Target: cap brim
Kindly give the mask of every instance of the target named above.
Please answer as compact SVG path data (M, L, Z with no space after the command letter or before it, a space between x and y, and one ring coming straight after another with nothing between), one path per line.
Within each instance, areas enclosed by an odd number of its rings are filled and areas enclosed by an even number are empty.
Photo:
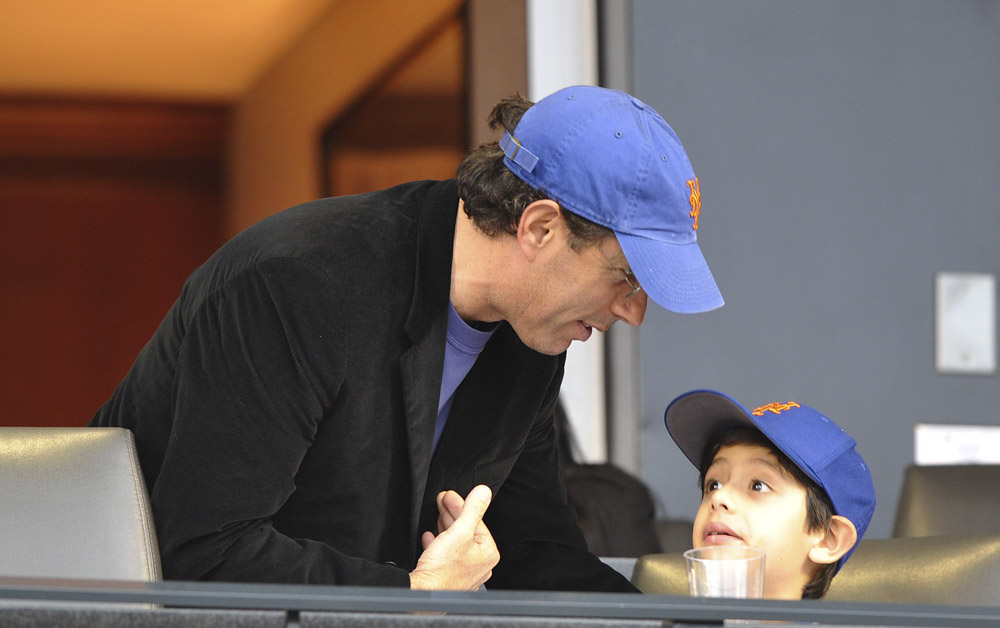
M724 300L697 242L678 244L655 240L646 237L616 232L616 237L631 268L643 289L652 300L665 309L679 313L699 313L719 308L724 304Z
M724 428L739 426L746 426L759 429L747 409L738 402L722 393L710 390L695 390L679 396L668 405L664 415L664 421L669 434L684 454L695 467L700 469L702 455L712 435Z

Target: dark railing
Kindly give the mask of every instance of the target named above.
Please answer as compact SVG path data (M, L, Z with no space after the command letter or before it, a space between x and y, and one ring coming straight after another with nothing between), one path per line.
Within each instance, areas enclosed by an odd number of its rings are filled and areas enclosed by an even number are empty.
M483 591L477 593L413 591L401 589L336 586L191 582L141 582L0 578L0 623L5 612L30 612L66 608L73 603L85 604L91 612L114 614L120 612L124 605L139 605L149 613L189 612L195 609L222 609L250 611L282 611L288 625L299 625L300 614L369 613L365 626L392 622L392 616L423 615L430 626L442 615L475 618L494 618L490 625L504 625L504 618L511 618L510 624L523 625L526 618L611 619L617 624L655 625L720 625L727 619L802 622L831 625L989 627L1000 625L1000 607L970 607L841 602L714 599L634 594Z

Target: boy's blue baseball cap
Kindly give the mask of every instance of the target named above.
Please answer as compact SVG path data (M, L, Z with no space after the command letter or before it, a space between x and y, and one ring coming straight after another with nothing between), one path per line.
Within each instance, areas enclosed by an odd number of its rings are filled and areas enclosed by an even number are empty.
M572 213L613 230L635 276L650 298L664 308L681 313L701 312L721 307L724 301L696 240L701 205L699 184L680 140L663 118L651 107L625 92L592 86L574 86L557 91L531 106L523 115L513 133L505 132L500 142L506 166L523 181L544 192Z
M834 422L813 408L793 402L767 404L751 411L723 393L710 390L696 390L679 396L668 405L664 418L668 432L686 457L699 469L707 445L718 431L731 427L745 426L757 429L828 494L836 514L846 517L856 526L859 542L869 525L876 504L876 497L870 470L855 449L856 441ZM856 544L838 562L838 572L856 548Z

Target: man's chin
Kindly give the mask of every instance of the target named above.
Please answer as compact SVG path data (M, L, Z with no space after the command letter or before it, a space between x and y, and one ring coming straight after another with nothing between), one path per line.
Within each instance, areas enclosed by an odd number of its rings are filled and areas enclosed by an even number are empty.
M538 348L532 348L536 351L545 355L556 356L566 352L568 349L572 341L568 341L565 345L560 348L556 347L549 346Z
M585 327L579 324L571 328L560 328L558 333L549 335L535 334L527 337L518 333L521 342L536 352L546 355L555 356L566 352L574 340L582 342L590 338L592 334L588 328L586 334L579 331ZM518 332L517 327L514 332Z
M524 342L528 347L537 352L545 355L556 356L566 352L572 342L572 338L566 340L552 341L540 342L542 341L532 342Z

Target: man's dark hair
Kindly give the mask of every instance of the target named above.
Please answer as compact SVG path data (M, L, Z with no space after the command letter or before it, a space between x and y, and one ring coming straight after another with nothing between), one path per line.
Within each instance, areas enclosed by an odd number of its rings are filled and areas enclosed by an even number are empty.
M833 504L825 491L758 430L747 427L730 427L716 433L708 442L701 458L699 485L704 495L706 474L719 450L724 446L737 445L756 445L766 448L774 454L780 466L784 470L806 489L806 529L811 532L820 529L827 531L834 512ZM822 565L803 589L802 599L820 599L825 595L837 570L837 562Z
M503 164L504 154L497 141L481 145L465 157L459 166L457 177L459 195L464 201L464 209L480 231L491 237L504 233L515 235L521 215L526 207L537 200L553 198L544 190L534 188L519 178ZM533 103L519 96L515 96L500 101L493 109L489 118L489 125L492 130L505 129L512 134L523 114ZM574 214L562 208L570 234L570 248L575 251L599 239L611 234L611 230Z

